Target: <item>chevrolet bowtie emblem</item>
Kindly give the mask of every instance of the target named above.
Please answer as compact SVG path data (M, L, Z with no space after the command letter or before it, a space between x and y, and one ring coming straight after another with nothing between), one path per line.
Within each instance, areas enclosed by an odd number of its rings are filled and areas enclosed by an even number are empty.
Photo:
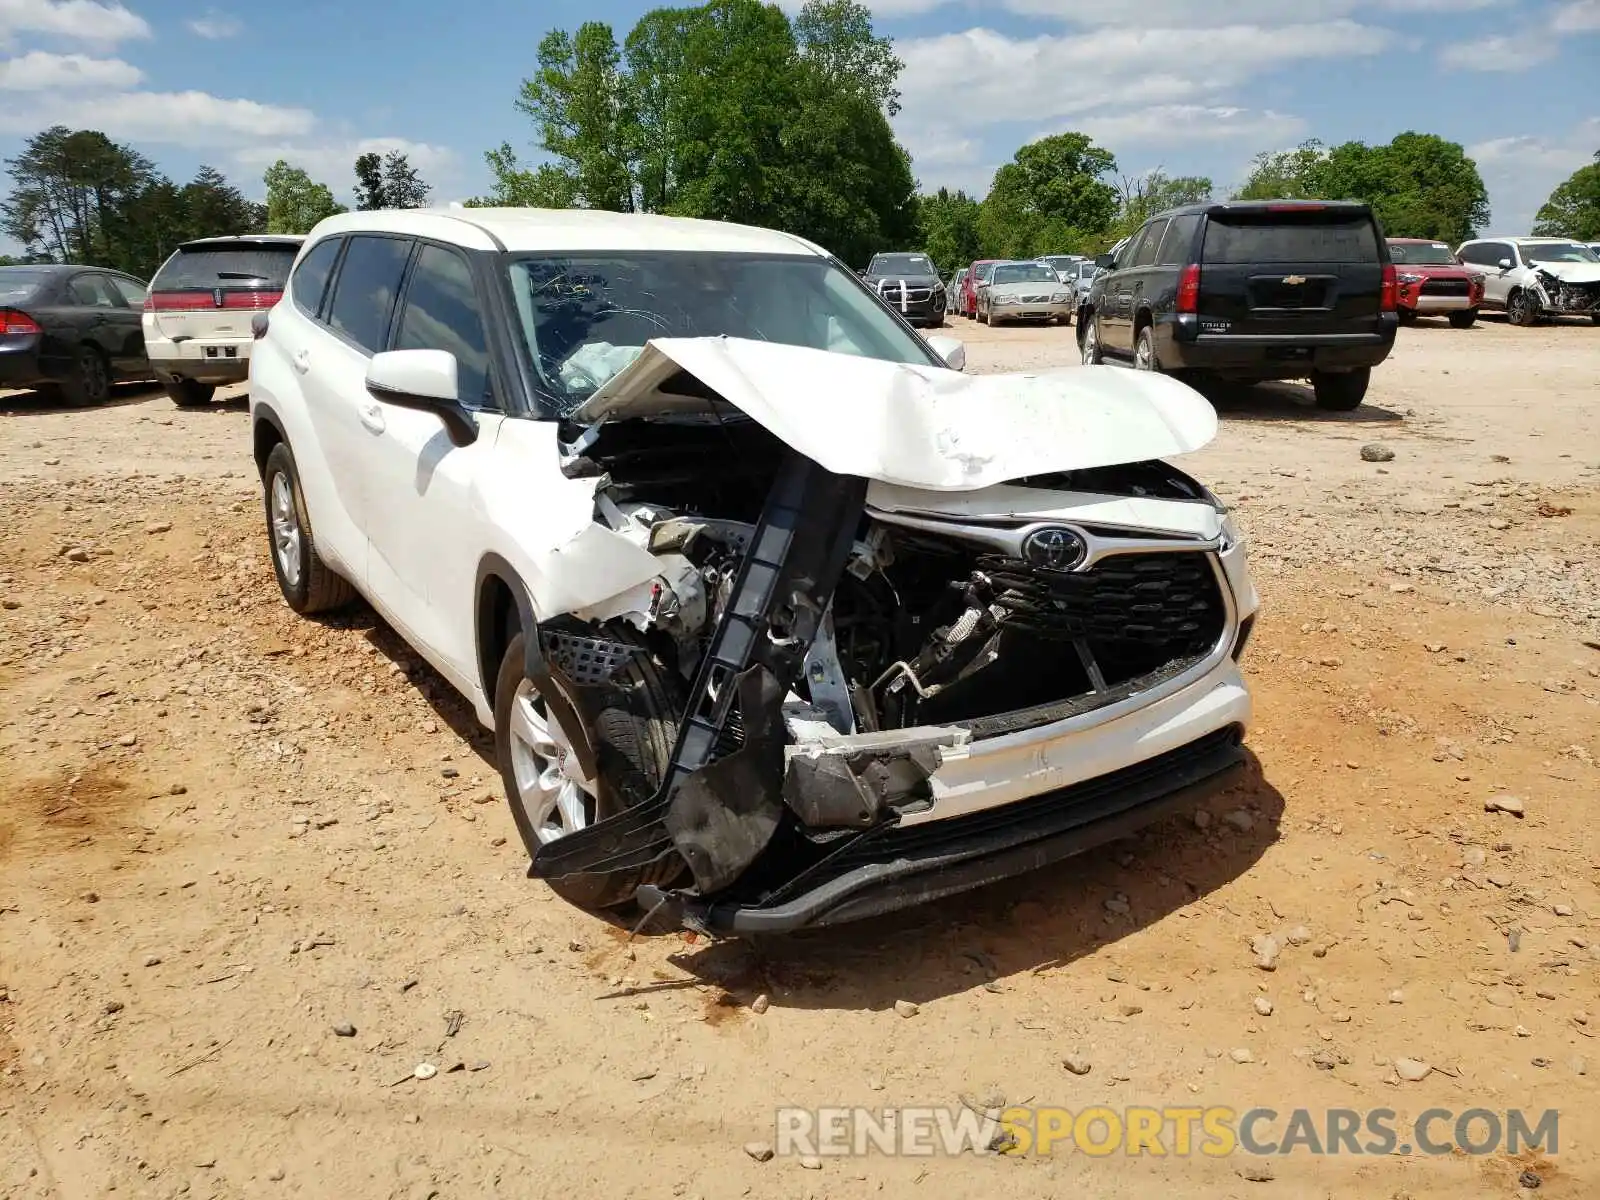
M1290 275L1283 278L1282 282L1286 285L1298 285L1306 282L1306 277L1299 275Z

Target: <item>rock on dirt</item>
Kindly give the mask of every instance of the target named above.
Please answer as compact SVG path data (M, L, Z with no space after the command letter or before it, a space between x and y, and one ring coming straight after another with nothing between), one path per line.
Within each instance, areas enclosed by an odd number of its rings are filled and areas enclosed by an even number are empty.
M774 1156L774 1148L769 1143L758 1141L745 1143L743 1148L745 1153L756 1162L764 1163L770 1161Z
M894 1010L901 1018L908 1018L916 1016L920 1010L920 1006L915 1002L902 999L894 1002Z
M1419 1082L1426 1078L1433 1070L1429 1063L1412 1058L1403 1057L1394 1059L1393 1066L1396 1073L1402 1080L1409 1082Z
M1485 812L1503 812L1519 817L1525 816L1525 803L1520 797L1509 794L1501 794L1486 799L1484 803Z
M1360 457L1363 461L1377 463L1393 461L1396 457L1395 451L1387 446L1380 443L1369 443L1360 448Z
M1066 1055L1062 1060L1062 1066L1070 1073L1077 1076L1083 1076L1089 1074L1092 1069L1092 1064L1087 1056L1075 1053Z
M1268 933L1257 937L1252 943L1252 951L1255 956L1255 966L1265 971L1276 971L1281 948L1276 938Z

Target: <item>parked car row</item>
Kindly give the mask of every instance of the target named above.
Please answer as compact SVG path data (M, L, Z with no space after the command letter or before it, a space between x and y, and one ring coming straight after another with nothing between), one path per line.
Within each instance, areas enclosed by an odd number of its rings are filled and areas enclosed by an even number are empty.
M108 400L113 383L158 380L177 405L192 406L209 402L219 384L243 382L247 374L254 317L276 304L303 237L249 235L195 240L178 246L148 282L123 273L98 267L47 264L0 267L0 387L35 388L54 402L88 406Z

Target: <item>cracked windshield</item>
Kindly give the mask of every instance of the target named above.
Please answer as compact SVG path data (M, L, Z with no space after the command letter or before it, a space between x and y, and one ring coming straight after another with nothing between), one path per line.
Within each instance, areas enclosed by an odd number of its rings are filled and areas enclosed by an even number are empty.
M633 252L613 255L518 258L509 267L520 326L545 402L560 416L571 412L634 360L650 339L723 335L820 349L888 361L928 365L934 361L917 335L901 327L852 276L818 257Z

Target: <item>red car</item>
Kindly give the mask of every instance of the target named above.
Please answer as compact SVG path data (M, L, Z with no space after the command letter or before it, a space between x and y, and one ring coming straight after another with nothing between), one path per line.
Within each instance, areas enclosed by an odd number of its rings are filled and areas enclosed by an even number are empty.
M1484 275L1462 265L1445 243L1428 239L1394 238L1388 240L1391 260L1395 267L1398 286L1398 311L1401 324L1412 324L1419 315L1446 315L1453 328L1468 328L1474 324L1484 295Z
M993 268L999 260L976 260L971 265L959 295L955 299L956 310L964 317L975 318L977 311L977 289L979 285L988 281Z

